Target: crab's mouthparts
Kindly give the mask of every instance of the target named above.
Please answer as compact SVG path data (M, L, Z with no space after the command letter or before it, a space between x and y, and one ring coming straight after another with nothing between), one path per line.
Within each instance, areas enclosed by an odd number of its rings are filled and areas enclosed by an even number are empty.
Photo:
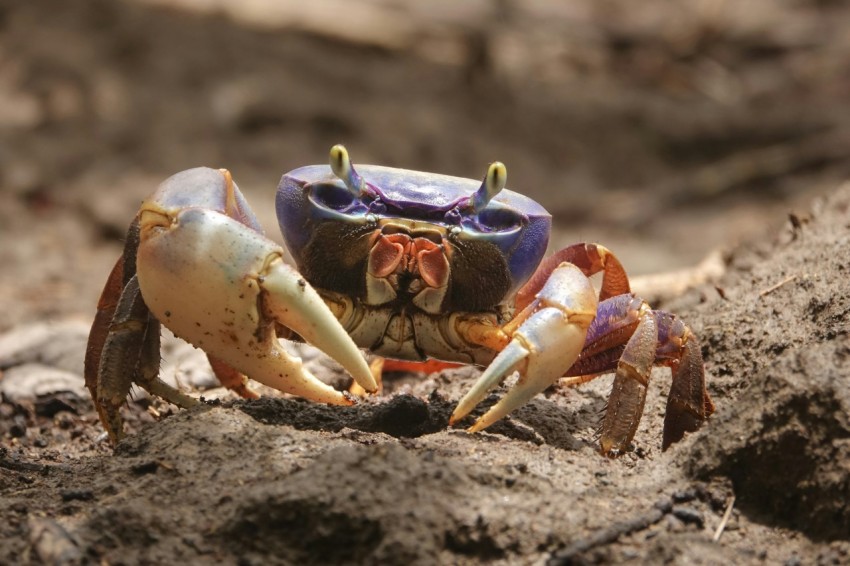
M381 234L385 236L400 234L408 236L413 239L423 238L432 242L438 245L442 244L443 240L446 235L446 230L432 224L419 221L403 219L385 219L379 223L381 227Z

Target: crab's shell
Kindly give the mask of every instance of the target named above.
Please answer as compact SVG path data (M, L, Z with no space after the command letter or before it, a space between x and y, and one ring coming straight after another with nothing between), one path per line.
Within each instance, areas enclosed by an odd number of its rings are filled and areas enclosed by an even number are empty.
M356 198L326 165L313 165L294 170L284 175L278 188L276 203L281 232L298 268L315 286L355 296L360 295L367 251L365 234L374 230L377 224L386 219L400 219L414 231L438 233L460 252L452 271L456 292L453 300L445 305L446 309L478 310L490 308L510 297L534 272L546 250L551 226L551 216L540 204L521 194L504 189L476 214L467 203L482 183L471 179L371 165L358 165L358 173L367 182L363 197Z

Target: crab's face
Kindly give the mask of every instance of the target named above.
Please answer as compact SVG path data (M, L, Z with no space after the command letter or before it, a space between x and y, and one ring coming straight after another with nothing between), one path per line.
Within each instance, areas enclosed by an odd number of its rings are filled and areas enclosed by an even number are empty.
M433 314L457 311L474 312L488 310L507 301L533 273L546 250L552 218L542 206L523 195L503 189L505 173L502 164L493 164L484 182L461 178L378 166L359 166L355 173L345 153L334 168L316 165L299 168L284 175L277 193L277 211L283 236L302 274L315 287L348 295L371 305L410 303Z

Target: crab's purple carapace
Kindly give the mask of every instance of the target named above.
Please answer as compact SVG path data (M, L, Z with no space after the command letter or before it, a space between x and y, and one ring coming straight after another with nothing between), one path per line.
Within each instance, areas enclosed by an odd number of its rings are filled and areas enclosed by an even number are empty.
M358 166L357 171L365 182L361 194L353 195L327 165L315 165L300 168L284 175L278 189L276 203L280 227L286 243L300 269L309 269L312 261L322 261L337 267L346 263L337 261L338 257L358 253L363 242L374 232L401 230L403 224L439 240L442 246L466 249L462 257L447 252L458 264L453 266L455 300L446 304L447 309L472 301L476 308L492 307L519 288L535 271L546 251L551 225L551 216L539 203L523 195L503 188L480 211L473 208L473 198L483 183L470 179L370 165ZM489 290L482 294L482 288L461 288L462 283L468 282L470 286L482 283L475 275L484 269L488 271ZM344 277L364 281L365 265L359 264ZM340 246L328 250L327 241L341 242ZM490 304L481 304L478 298L484 295ZM351 285L346 285L338 291L351 291ZM469 256L477 258L475 262L466 261ZM334 280L344 275L334 272Z

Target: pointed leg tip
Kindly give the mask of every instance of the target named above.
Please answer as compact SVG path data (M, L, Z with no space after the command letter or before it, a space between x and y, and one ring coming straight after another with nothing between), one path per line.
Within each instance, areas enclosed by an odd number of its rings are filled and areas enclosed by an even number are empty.
M363 384L359 381L355 380L348 389L348 392L355 396L359 398L363 398L368 396L378 394L378 387L368 387Z
M369 393L374 393L378 391L378 384L368 363L349 336L340 325L334 345L327 343L322 345L314 344L339 363L351 376L356 384Z
M106 433L109 440L111 446L115 447L124 437L123 431L119 432L110 428L106 428Z
M599 451L601 455L610 458L617 458L626 452L632 440L631 438L625 439L620 439L603 436L599 442L600 449Z
M105 401L99 400L95 400L96 408L102 425L109 439L111 445L114 446L124 437L123 420L117 409L113 409L107 405Z
M260 395L255 391L251 388L246 388L245 390L239 393L242 398L247 399L259 399Z
M603 440L600 443L599 451L602 456L610 458L615 456L618 451L614 446L614 442L607 442Z

